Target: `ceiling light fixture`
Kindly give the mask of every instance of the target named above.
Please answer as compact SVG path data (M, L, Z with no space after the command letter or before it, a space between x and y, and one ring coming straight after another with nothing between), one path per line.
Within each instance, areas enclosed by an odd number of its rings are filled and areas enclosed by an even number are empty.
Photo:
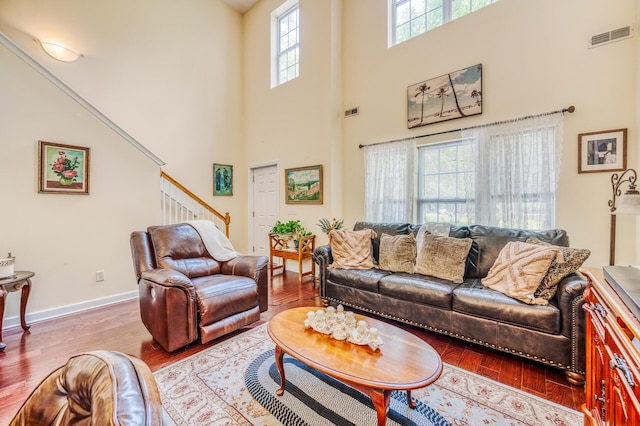
M37 39L34 40L39 43L42 48L48 55L57 60L63 62L73 62L82 57L85 56L72 50L60 44L52 42L47 42Z

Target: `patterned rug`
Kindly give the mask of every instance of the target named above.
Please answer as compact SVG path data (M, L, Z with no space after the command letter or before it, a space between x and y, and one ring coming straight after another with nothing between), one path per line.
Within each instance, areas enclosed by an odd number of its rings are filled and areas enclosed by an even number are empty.
M165 411L164 423L169 426L196 425L282 425L279 420L252 397L245 384L244 376L251 363L274 346L267 333L265 325L261 325L154 373L160 390ZM445 364L441 377L432 385L412 392L412 396L437 412L453 425L583 425L581 413L452 366Z
M283 424L290 425L339 426L373 425L378 422L371 399L366 395L314 369L291 357L285 356L283 362L286 373L285 393L281 396L275 395L281 384L279 372L275 363L275 350L272 349L260 355L250 364L245 373L245 383L251 395ZM393 391L391 395L387 419L387 426L405 425L410 426L452 426L447 420L434 410L421 401L417 401L417 407L413 409L408 408L406 392Z

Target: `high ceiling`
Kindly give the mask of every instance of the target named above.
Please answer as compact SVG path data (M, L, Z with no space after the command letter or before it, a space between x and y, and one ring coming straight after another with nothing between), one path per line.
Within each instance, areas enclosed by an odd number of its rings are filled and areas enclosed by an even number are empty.
M234 9L243 14L259 1L260 0L224 0L225 4L226 3Z

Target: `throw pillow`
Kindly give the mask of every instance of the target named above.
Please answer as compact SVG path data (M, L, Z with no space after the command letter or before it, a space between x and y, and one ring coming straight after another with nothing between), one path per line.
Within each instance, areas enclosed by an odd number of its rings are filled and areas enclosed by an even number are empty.
M372 269L374 266L372 258L371 242L371 238L376 237L376 233L370 229L364 229L359 231L347 230L332 230L329 234L331 250L332 250L333 262L329 267L337 269Z
M551 264L546 274L542 280L539 287L535 291L534 296L544 299L549 300L555 296L559 282L566 276L577 271L591 254L590 250L586 249L578 249L567 247L558 247L564 257L564 262L559 262L554 259ZM535 237L531 237L526 240L527 243L545 246L552 246L552 244L542 241Z
M484 286L491 288L528 304L548 304L547 300L535 296L534 294L548 270L553 260L559 257L558 261L563 261L562 254L558 247L553 246L549 247L517 241L507 243L501 251L486 277L481 281Z
M417 241L417 252L415 272L420 274L448 280L457 283L463 283L467 256L473 240L466 238L457 238L434 235L428 232L418 233L421 234L421 241Z
M379 269L395 272L405 272L413 275L415 269L416 253L416 240L413 234L403 235L396 235L392 236L387 234L382 234L380 239L379 260Z

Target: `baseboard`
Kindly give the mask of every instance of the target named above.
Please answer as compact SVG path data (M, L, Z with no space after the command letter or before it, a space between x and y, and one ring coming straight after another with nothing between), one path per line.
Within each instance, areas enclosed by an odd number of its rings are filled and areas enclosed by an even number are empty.
M109 305L124 301L138 298L138 290L123 293L64 306L26 314L26 320L28 324L51 319L58 317L80 312L95 308ZM20 326L20 316L6 317L3 323L3 330Z

